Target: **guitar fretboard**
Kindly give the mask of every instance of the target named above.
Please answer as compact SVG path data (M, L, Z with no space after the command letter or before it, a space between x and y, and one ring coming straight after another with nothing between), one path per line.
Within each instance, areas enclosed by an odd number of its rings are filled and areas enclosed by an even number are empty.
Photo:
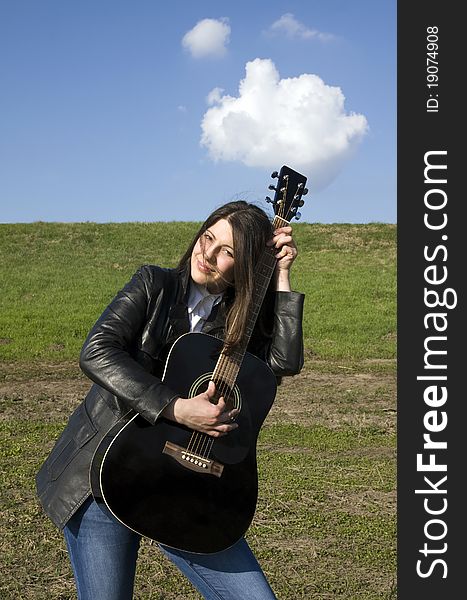
M276 266L276 247L267 247L265 248L255 271L255 282L249 314L244 337L239 347L228 353L222 350L216 365L212 378L217 388L221 388L225 390L225 386L231 389L233 388L250 340L267 290ZM273 221L273 229L285 226L290 223L281 217L277 215Z

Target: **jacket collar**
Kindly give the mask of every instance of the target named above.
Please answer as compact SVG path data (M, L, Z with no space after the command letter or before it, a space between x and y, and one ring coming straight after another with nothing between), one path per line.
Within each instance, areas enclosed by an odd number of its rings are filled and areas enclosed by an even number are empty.
M187 305L189 291L190 273L189 265L183 270L177 271L179 282L179 289L176 302L170 310L169 318L172 332L176 337L188 332L190 328ZM219 334L223 334L227 309L232 300L232 292L229 288L225 294L221 302L215 306L205 323L202 331L206 333Z

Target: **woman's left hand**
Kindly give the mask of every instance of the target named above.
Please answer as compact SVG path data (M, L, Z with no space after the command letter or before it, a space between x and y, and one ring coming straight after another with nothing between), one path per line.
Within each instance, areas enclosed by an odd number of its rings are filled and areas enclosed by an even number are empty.
M297 247L292 236L292 228L289 224L289 226L280 227L274 231L274 235L269 245L277 249L276 258L277 259L276 272L278 284L277 289L280 290L282 289L287 291L290 287L289 282L289 271L298 253Z
M292 226L286 226L276 229L274 232L274 236L269 244L275 247L278 251L276 255L277 261L277 270L289 270L298 253L297 248L292 236Z

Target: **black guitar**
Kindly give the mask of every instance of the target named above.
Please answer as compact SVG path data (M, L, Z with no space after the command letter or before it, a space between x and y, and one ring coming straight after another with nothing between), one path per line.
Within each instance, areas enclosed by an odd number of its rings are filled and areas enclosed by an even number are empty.
M127 422L117 424L104 438L95 453L91 469L91 485L94 496L104 502L119 521L141 535L171 547L197 553L214 553L230 547L244 535L251 523L256 509L258 485L256 457L256 442L262 424L270 409L276 395L276 378L266 363L245 351L276 264L275 249L267 247L256 269L257 276L246 337L240 349L228 354L223 352L223 341L203 333L189 333L182 336L172 345L162 380L183 397L193 397L206 390L210 380L214 381L218 394L224 396L229 405L241 409L236 419L240 426L224 437L214 438L161 418L153 426L137 413ZM298 207L303 205L302 195L306 194L306 177L283 165L279 175L276 171L271 176L278 179L277 185L268 186L275 191L274 199L266 198L274 207L274 228L288 224L292 217L299 218Z

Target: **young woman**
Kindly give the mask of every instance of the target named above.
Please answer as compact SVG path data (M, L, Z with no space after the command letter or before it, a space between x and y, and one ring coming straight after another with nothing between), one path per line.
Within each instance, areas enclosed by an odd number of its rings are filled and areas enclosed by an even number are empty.
M161 380L167 354L174 341L187 331L199 331L223 337L227 348L235 349L244 337L254 287L255 267L266 245L274 246L277 260L274 274L247 349L268 363L277 377L299 373L303 364L302 317L304 295L291 291L289 273L297 252L290 225L273 231L267 214L255 205L240 201L229 203L214 211L205 222L176 268L170 269L147 265L140 268L130 281L109 304L88 335L80 356L80 367L94 383L86 397L71 416L65 429L36 477L38 496L46 514L64 533L76 583L79 600L131 600L140 536L119 522L103 503L97 503L92 497L89 480L89 470L94 451L108 430L131 409L153 424L161 416L213 437L226 436L236 427L237 409L229 409L222 398L215 404L210 401L215 393L214 383L210 382L208 389L192 398L183 398ZM213 554L195 554L159 546L206 599L272 600L275 596L247 543L243 538L229 549Z

